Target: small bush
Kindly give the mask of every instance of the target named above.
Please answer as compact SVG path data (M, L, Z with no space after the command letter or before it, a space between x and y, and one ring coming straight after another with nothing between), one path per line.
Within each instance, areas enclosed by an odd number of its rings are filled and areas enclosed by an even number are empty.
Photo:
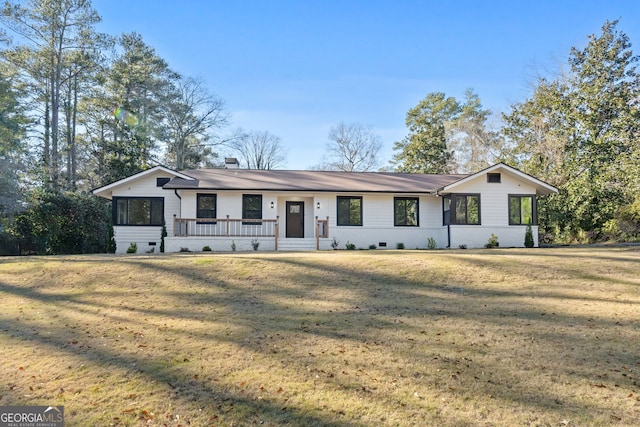
M488 241L485 245L486 248L494 248L499 247L498 237L494 234L492 233Z
M236 246L235 241L232 240L231 247L231 249L234 253L236 250Z
M401 249L405 249L405 247L404 243L397 243L396 245L396 249L403 250Z
M191 252L188 247L181 247L179 251L180 252Z
M530 222L527 226L525 234L524 245L527 248L533 248L534 246L534 241L531 223Z
M126 253L130 254L132 253L136 253L137 251L137 243L135 242L131 242L129 247L127 248Z
M202 249L203 252L210 252L213 250L208 246L204 246Z
M334 237L331 243L331 247L335 250L336 250L339 244L339 240L338 242L335 237Z
M377 246L375 244L371 244L370 246L369 244L369 250L373 250L377 249Z
M437 244L436 240L432 237L429 237L427 241L427 248L431 250L437 249Z
M167 237L167 232L166 225L164 220L164 218L162 222L161 237L160 252L163 253L165 252L165 237Z
M253 239L251 242L251 244L253 248L254 251L257 251L260 245L260 243L258 239Z
M465 244L461 244L460 246L459 244L459 249L467 249L467 245Z
M349 240L346 244L346 249L349 250L354 250L356 249L356 245L352 243L350 243Z

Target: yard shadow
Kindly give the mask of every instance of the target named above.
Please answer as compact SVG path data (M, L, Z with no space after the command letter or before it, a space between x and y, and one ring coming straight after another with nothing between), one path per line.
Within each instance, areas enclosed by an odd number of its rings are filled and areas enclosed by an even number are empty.
M177 275L185 282L181 290L154 289L173 305L160 307L127 305L127 290L101 290L99 299L89 299L82 293L48 291L0 282L0 292L60 308L59 322L34 331L33 324L0 315L0 331L22 342L43 345L57 352L130 371L179 391L193 389L193 372L175 370L175 365L106 347L79 347L72 342L74 333L63 326L75 322L65 309L94 316L98 313L112 321L145 327L157 326L162 318L184 319L184 329L172 330L173 334L190 334L198 339L233 343L253 354L268 357L267 341L274 336L294 339L313 337L326 342L348 341L362 348L372 348L383 356L394 356L405 372L413 371L415 386L424 386L417 361L425 360L409 353L394 354L393 348L412 349L417 353L430 355L431 363L443 370L462 371L465 363L480 371L491 373L488 378L467 380L464 387L441 384L430 385L466 399L475 393L490 395L508 404L561 415L566 409L596 413L603 412L605 407L589 406L548 390L536 389L523 374L510 372L514 365L506 362L503 366L491 357L490 339L478 338L478 349L460 351L460 345L430 333L431 329L446 334L441 326L461 322L473 332L504 329L512 339L535 343L520 353L539 350L552 354L558 347L581 348L593 344L589 357L566 350L554 362L567 364L572 380L637 391L638 377L630 373L600 378L595 376L593 366L615 369L640 364L638 341L630 341L628 350L606 344L618 341L621 326L629 337L637 336L613 318L597 319L598 339L584 333L585 316L575 313L549 312L539 293L530 289L500 289L470 285L466 282L425 268L421 275L406 276L406 272L389 270L383 274L332 261L323 262L299 256L241 256L242 262L275 264L282 273L273 277L249 277L246 282L229 280L211 271L219 258L240 259L231 255L211 255L212 267L188 265L178 269L163 262L165 258L105 258L104 262L127 263L140 274ZM281 402L251 399L236 390L209 382L201 382L192 394L174 393L173 398L206 406L220 405L251 415L246 421L274 425L289 423L293 420L301 425L358 426L366 424L328 411L316 415L295 406L282 407ZM638 301L624 301L598 296L577 296L559 289L544 291L544 299L578 303L602 303L618 305L637 305ZM438 256L454 256L461 267L506 269L502 262L485 257L478 259L439 252ZM315 355L292 355L287 358L292 373L323 369ZM366 401L367 394L358 390L364 383L352 377L335 375L326 383L346 393L359 392ZM610 277L566 268L561 274L597 283L609 283ZM206 329L221 319L244 333L240 338ZM8 391L2 401L12 404L26 401L16 392ZM516 277L522 270L522 265L506 266L507 273ZM195 331L188 328L194 322L201 322L205 327ZM122 313L132 309L139 315L133 320ZM388 377L396 376L391 367L381 367ZM464 424L468 421L462 415L459 420L447 420L452 424ZM410 255L428 259L430 252L418 252ZM609 262L627 262L626 257L612 257ZM296 280L286 286L278 281L288 277ZM540 375L541 370L533 367L530 376ZM496 379L509 379L509 384L497 384ZM631 279L620 284L637 285ZM527 328L527 324L548 326ZM512 331L523 332L519 338Z

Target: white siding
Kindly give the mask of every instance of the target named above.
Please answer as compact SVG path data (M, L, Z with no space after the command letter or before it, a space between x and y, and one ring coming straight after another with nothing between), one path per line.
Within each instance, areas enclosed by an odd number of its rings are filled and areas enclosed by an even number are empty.
M288 192L281 193L250 191L216 191L178 190L179 197L171 190L164 190L156 186L156 178L168 175L161 171L122 185L112 192L114 197L165 197L165 217L168 235L165 241L166 252L176 252L183 248L198 252L206 245L217 251L230 251L232 241L238 251L252 250L250 237L175 237L173 231L174 215L179 218L196 218L196 202L198 193L217 194L217 218L242 219L242 194L262 194L262 211L264 219L279 219L279 238L284 239L286 235L286 201L301 201L305 203L305 238L315 238L315 219L329 219L329 238L320 240L321 249L331 249L330 244L334 239L339 242L338 248L343 250L348 242L355 244L357 248L380 247L380 243L386 243L386 248L395 249L401 242L406 249L427 248L429 238L434 238L439 249L447 247L450 233L452 249L465 244L468 248L484 246L492 234L497 234L500 246L524 246L525 226L508 226L508 194L535 194L535 188L518 179L515 175L501 173L501 183L488 183L484 174L455 187L452 192L480 194L481 226L459 225L443 226L442 209L442 198L430 195L383 194L322 192L318 193ZM116 226L115 231L118 252L125 252L131 242L137 242L139 253L151 249L149 242L156 242L155 251L159 251L161 227ZM363 197L363 226L337 226L337 199L338 195ZM394 199L396 197L419 197L419 227L394 227ZM260 250L275 250L275 237L260 238ZM533 234L537 245L537 227L533 226Z
M164 216L168 235L173 235L173 215L179 216L180 200L172 190L164 190L160 187L156 187L156 179L161 177L172 178L172 176L162 171L157 171L159 172L148 175L119 187L115 188L112 193L112 197L164 197ZM125 253L130 244L136 242L138 249L138 253L144 253L154 248L154 252L159 252L161 239L161 226L114 226L114 238L116 242L116 253ZM149 242L156 242L156 246L150 246Z
M535 188L505 173L501 173L501 183L488 183L484 174L455 188L454 193L480 193L480 215L481 225L451 225L451 247L455 248L464 245L470 248L477 247L484 247L493 233L497 236L501 247L523 247L526 226L509 226L508 194L530 194L535 196L536 192ZM535 243L537 247L537 226L532 227Z

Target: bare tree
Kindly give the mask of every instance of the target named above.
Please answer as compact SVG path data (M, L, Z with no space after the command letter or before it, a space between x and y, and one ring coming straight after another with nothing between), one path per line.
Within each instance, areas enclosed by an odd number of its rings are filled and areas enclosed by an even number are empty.
M268 170L283 166L286 161L286 150L283 146L280 138L266 131L253 131L231 141L229 144L233 149L240 153L240 156L248 169L261 169Z
M328 137L330 141L326 147L326 159L320 167L322 169L350 171L368 171L375 170L379 164L378 155L382 145L381 138L371 130L371 128L358 123L347 124L341 122L336 126L332 127L329 132Z
M212 149L204 144L214 138L213 131L227 125L230 117L226 112L224 101L208 91L203 80L188 77L179 79L175 86L175 102L169 103L164 131L167 144L166 158L171 166L173 166L178 170L189 168L196 168L207 163L207 158L213 154Z

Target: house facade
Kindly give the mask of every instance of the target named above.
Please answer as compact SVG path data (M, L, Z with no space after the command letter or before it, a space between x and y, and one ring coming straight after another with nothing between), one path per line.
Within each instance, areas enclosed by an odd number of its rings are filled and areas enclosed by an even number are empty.
M164 242L165 252L200 251L206 246L215 251L250 251L257 245L260 250L317 250L344 249L348 243L358 248L394 249L400 246L411 249L433 246L440 248L484 247L493 233L502 247L523 247L527 223L531 223L535 243L537 247L537 197L557 192L557 188L502 163L470 175L439 175L365 172L250 170L237 168L237 163L230 161L227 168L177 171L158 166L94 190L93 194L112 200L114 232L118 253L124 253L133 242L140 252L159 252L163 223L167 232Z

